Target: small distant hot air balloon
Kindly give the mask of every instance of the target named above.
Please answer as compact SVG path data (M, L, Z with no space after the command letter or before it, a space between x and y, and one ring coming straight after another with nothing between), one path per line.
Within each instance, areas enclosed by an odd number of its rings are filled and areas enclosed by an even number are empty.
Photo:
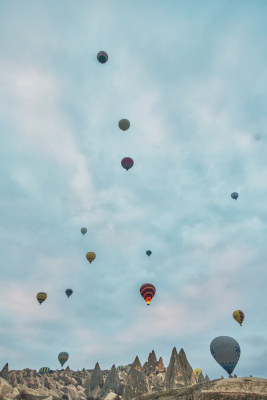
M97 54L97 58L100 63L103 64L107 62L108 60L108 54L104 51L99 51Z
M197 381L199 377L202 372L203 371L199 368L197 368L193 370L194 376L196 377Z
M149 305L151 301L154 296L156 291L155 287L152 284L148 283L144 283L140 288L140 293L142 297L143 297L147 304L148 305Z
M87 228L83 227L81 228L81 232L84 236L86 234L87 230Z
M239 196L237 192L233 192L231 195L232 198L236 200L237 200L238 196Z
M93 252L88 252L86 255L87 260L91 263L96 257L96 254Z
M67 289L65 292L68 298L70 297L73 292L73 290L71 289Z
M67 352L62 352L58 354L58 359L62 367L64 364L64 363L68 360L69 356Z
M39 374L44 375L42 374L49 373L50 373L50 368L48 367L43 367L39 369Z
M151 250L147 250L146 253L149 257L152 253Z
M233 312L233 317L240 325L241 327L242 325L243 321L245 317L245 316L244 312L240 310L237 310Z
M240 357L240 351L241 353L240 347L237 341L231 337L227 336L219 336L212 340L210 346L210 350L212 355L217 362L226 370L230 376L235 368Z
M129 120L125 119L121 119L118 124L119 128L124 131L128 130L130 126L130 124Z
M38 292L40 293L37 293L36 297L39 303L42 304L42 302L46 300L47 296L47 294L43 292Z
M124 157L121 161L121 164L124 169L128 170L133 167L134 161L131 159L133 158L127 157L125 159Z

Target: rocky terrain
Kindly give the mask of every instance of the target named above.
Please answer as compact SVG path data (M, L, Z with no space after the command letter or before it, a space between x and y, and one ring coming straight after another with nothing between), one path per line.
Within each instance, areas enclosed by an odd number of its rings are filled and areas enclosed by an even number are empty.
M149 354L148 359L142 366L138 357L135 357L134 363L116 368L114 364L111 369L102 371L97 362L93 370L72 371L68 366L65 370L58 370L42 375L35 370L27 369L9 371L7 363L0 373L0 400L57 400L61 399L70 400L96 400L101 399L108 400L153 399L210 400L222 400L227 399L250 400L267 399L267 380L254 378L248 378L230 379L210 381L207 376L200 375L197 381L183 349L178 353L174 347L168 368L164 366L161 356L158 360L154 351Z

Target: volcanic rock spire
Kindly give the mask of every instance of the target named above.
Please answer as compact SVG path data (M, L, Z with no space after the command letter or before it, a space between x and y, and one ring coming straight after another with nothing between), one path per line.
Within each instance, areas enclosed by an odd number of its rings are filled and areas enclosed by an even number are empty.
M146 377L144 373L139 359L137 355L136 357L133 364L132 364L127 376L123 397L126 399L131 399L148 392L148 387L146 381Z

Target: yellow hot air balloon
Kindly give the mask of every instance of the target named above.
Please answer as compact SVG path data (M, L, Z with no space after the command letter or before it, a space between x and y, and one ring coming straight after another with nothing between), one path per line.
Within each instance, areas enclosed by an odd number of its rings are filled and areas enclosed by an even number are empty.
M196 377L197 381L199 377L202 372L203 371L199 368L195 368L193 371L194 375Z
M37 293L36 297L38 301L40 304L44 301L46 300L47 296L47 294L43 292L38 292L40 293Z
M244 312L240 310L237 310L233 312L233 317L240 325L241 327L242 325L242 323L245 317L245 316Z
M91 263L96 257L96 254L93 252L88 252L86 255L87 260Z

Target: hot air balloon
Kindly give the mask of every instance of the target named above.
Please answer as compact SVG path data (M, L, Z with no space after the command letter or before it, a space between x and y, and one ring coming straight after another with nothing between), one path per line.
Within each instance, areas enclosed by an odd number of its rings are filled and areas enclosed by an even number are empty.
M231 195L232 198L236 200L237 200L238 196L239 196L237 192L233 192Z
M243 321L245 317L244 312L240 310L237 310L233 312L233 318L242 326Z
M140 287L140 291L141 295L144 299L146 301L147 305L149 305L151 301L154 296L156 291L155 287L151 284L149 283L145 283Z
M124 131L126 131L128 128L129 130L130 124L129 120L125 119L121 119L118 124L119 128Z
M43 367L39 369L39 374L44 375L42 374L49 373L50 373L50 368L48 367Z
M71 289L67 289L65 292L68 298L70 297L70 296L73 292L73 290Z
M149 257L152 253L151 250L147 250L146 253Z
M133 167L134 161L131 159L133 158L127 157L125 159L124 157L121 161L121 163L122 167L126 169L127 170L128 170Z
M88 252L86 255L87 260L91 263L96 257L96 254L93 252Z
M99 51L97 54L97 58L100 63L103 64L107 62L108 60L108 54L104 51Z
M36 297L38 301L40 304L44 301L46 300L47 296L47 294L43 292L38 292L40 293L37 293Z
M64 363L68 360L69 356L67 352L62 352L58 354L58 359L62 367L63 367Z
M87 232L87 228L83 227L81 228L81 232L83 235Z
M241 350L239 345L237 341L231 337L227 336L219 336L212 340L210 345L210 349L211 353L214 358L227 372L230 376L236 366L239 359Z
M197 381L199 377L202 372L203 371L199 368L197 368L193 370L194 376L196 377Z

